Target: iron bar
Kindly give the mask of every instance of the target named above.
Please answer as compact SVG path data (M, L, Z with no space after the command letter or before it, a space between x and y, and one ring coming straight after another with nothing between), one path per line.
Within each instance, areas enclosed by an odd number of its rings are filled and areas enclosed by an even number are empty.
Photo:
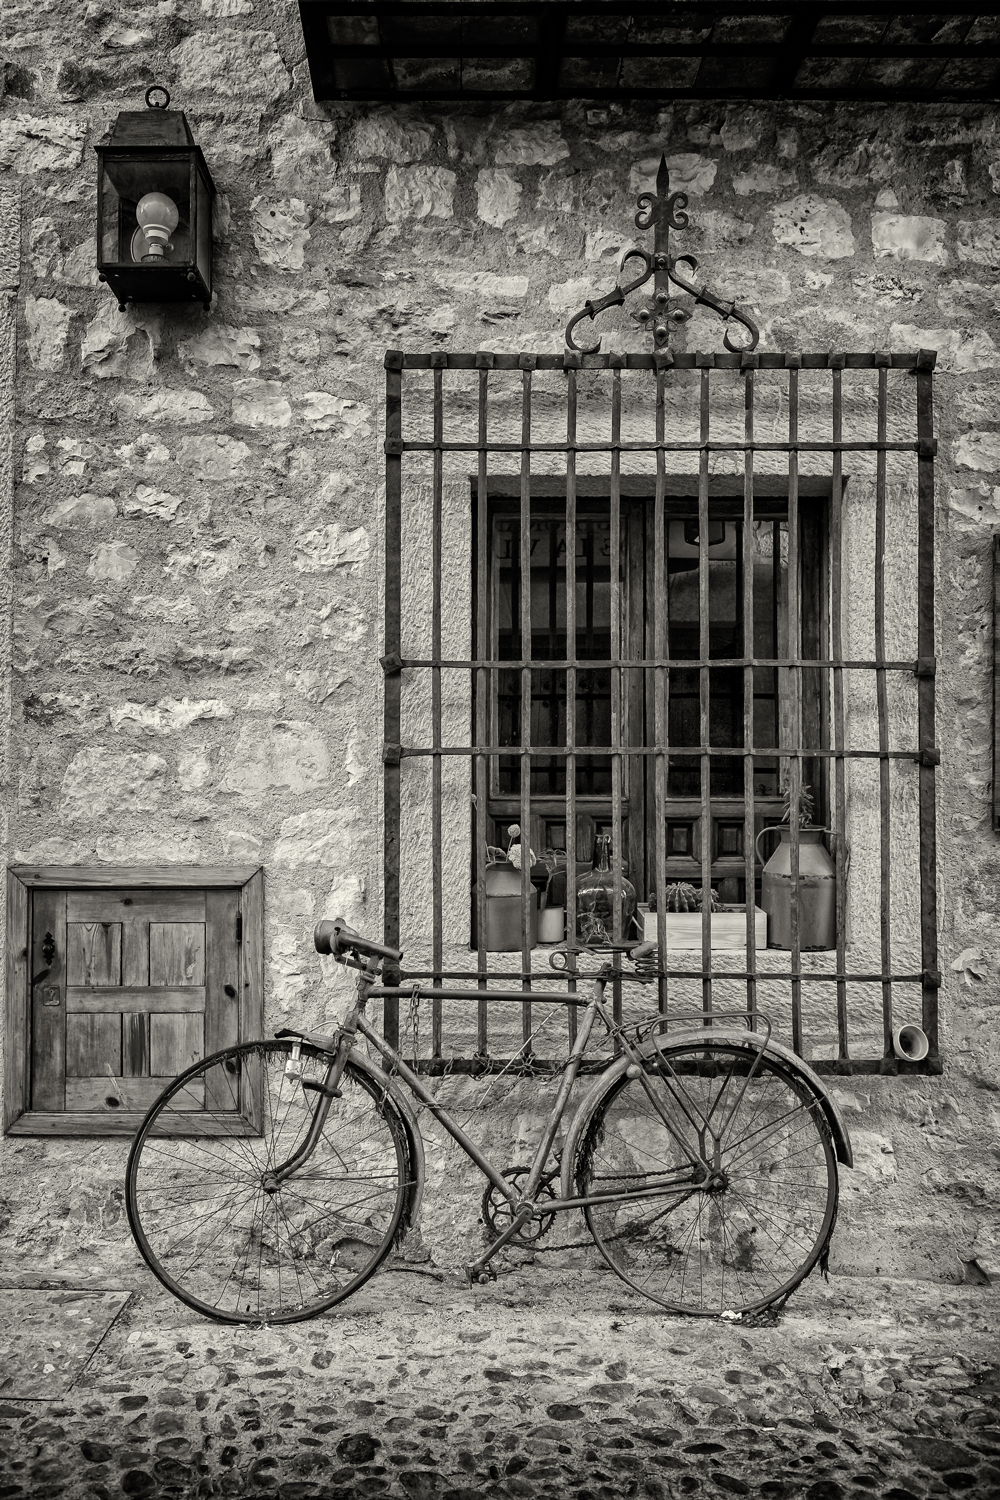
M566 555L565 574L565 598L567 654L572 663L566 670L566 699L565 732L567 751L565 766L566 939L572 949L578 941L577 894L577 816L576 793L577 761L575 751L578 638L576 567L577 494L576 489L576 447L570 447L566 454L565 542ZM577 376L573 369L567 372L567 443L575 445L577 424ZM575 1014L571 1011L568 1016L571 1041L576 1041ZM568 955L568 972L574 974L577 966L576 954L571 951Z
M402 455L386 453L384 648L387 656L401 653L402 580ZM385 763L383 779L383 941L386 946L400 949L400 862L401 764ZM386 443L402 439L402 377L400 356L386 355ZM401 735L401 677L391 673L384 682L383 733L386 744L400 743ZM389 1045L398 1046L398 1002L388 997L383 1009L383 1033ZM399 967L387 962L384 972L391 982Z
M861 983L881 983L883 972L841 972L834 970L828 973L788 969L751 972L747 969L686 969L669 967L664 971L669 977L700 980L706 977L738 981L754 978L761 983L797 979L804 983L835 983L848 979ZM516 972L493 975L495 981L557 980L565 977L568 971L547 970L540 974L537 970L523 973ZM527 993L533 1001L557 998L559 993L546 990L518 991L490 991L489 999L522 1000ZM927 981L923 972L893 974L889 976L892 983L919 986ZM373 988L369 994L376 999L386 991L407 998L412 992L412 983L397 986ZM634 973L622 969L621 980L648 986L655 975L648 972ZM405 981L434 977L430 970L404 970L399 977ZM454 971L440 976L444 980L478 979L477 971ZM460 994L449 988L446 998L478 999L481 991L472 988ZM608 953L596 948L593 956L608 957ZM578 996L574 1003L584 1006L589 1002ZM592 979L594 975L577 975L582 978Z
M530 880L531 818L531 723L533 675L531 669L522 668L520 675L520 768L521 914L522 968L531 972L531 904L535 896ZM521 462L519 564L521 655L532 655L531 517L531 470L530 449L523 447ZM531 426L532 372L530 367L524 367L521 376L522 443L530 444ZM525 1055L531 1055L531 1002L527 999L522 1006L522 1042Z
M649 352L638 352L625 355L604 353L583 358L582 369L603 370L615 367L623 360L625 368L631 370L660 370L663 357ZM883 363L883 355L869 352L843 354L843 368L851 370L871 370ZM785 371L787 367L785 353L756 351L752 357L753 369ZM925 351L888 354L888 367L899 370L916 371L925 356ZM480 354L474 353L448 353L443 354L445 368L473 370L480 368ZM672 352L669 357L672 370L695 370L706 356L697 352ZM429 369L439 354L408 352L402 354L402 369L407 370ZM740 353L715 352L710 357L716 369L746 369L745 356ZM565 356L561 354L530 354L535 370L564 370L567 366ZM523 355L516 353L491 353L491 367L497 370L520 371ZM830 369L830 355L826 353L804 354L799 355L801 369Z
M880 941L881 966L885 977L891 972L891 945L890 908L891 904L890 815L890 768L888 760L879 760ZM886 466L884 452L877 455L876 486L874 609L874 633L876 658L885 656L885 549L886 527ZM876 685L879 749L885 752L889 747L887 685L885 669L876 671ZM883 1048L885 1057L892 1057L893 1004L891 981L882 977ZM879 439L885 438L887 429L888 371L883 367L878 370L877 430Z
M833 747L836 896L836 943L838 973L844 970L846 951L847 880L846 847L847 829L844 690L843 669L834 667L833 672ZM842 582L844 537L843 526L844 486L840 453L835 451L832 458L831 529L831 653L834 658L842 658L843 592ZM845 1059L849 1056L847 994L846 981L839 981L837 987L837 1017L839 1057ZM832 428L835 443L843 430L842 370L834 369L832 373Z
M917 597L918 657L930 659L935 653L934 587L934 549L935 545L932 370L935 359L932 354L916 374L917 430L922 449L918 461L918 528ZM927 982L927 976L935 974L938 966L936 880L936 815L934 766L922 756L919 773L919 830L921 930L921 963L926 975L922 996L922 1027L930 1043L929 1066L938 1070L938 986ZM921 676L917 684L919 744L926 753L935 751L935 697L933 676Z
M754 542L754 490L753 449L748 449L744 456L744 500L741 542L742 560L742 645L745 658L742 671L743 687L743 749L753 749L756 735L754 703L755 669L754 665L755 587ZM744 827L743 831L745 927L748 974L753 977L756 970L755 878L755 837L754 756L743 757ZM744 376L744 429L747 442L752 444L754 437L754 369L748 368ZM746 982L747 1010L751 1027L756 1030L757 991L755 978L749 977Z
M621 658L622 650L620 453L613 450L611 464L610 497L610 578L609 601L612 657ZM622 930L624 840L622 817L623 766L621 753L614 753L611 760L613 885L613 918L612 941L617 944L633 935ZM614 746L622 744L622 668L611 670L611 739ZM611 409L612 443L621 440L621 372L616 368L612 373ZM622 1013L622 987L617 972L621 967L617 953L615 959L616 976L613 982L612 1001L613 1019L619 1023Z
M751 451L765 453L787 454L793 452L823 453L838 452L862 453L883 451L888 452L912 453L917 451L917 444L912 442L887 442L882 446L876 441L840 441L835 443L804 440L794 448L790 443L757 441L750 445L743 441L732 440L686 441L677 439L673 441L635 442L587 441L574 443L573 453L718 453ZM493 442L488 451L495 453L545 453L566 454L566 444L545 441L533 442L523 437L521 442ZM434 452L438 446L431 440L412 440L402 443L400 451L409 453ZM447 452L478 452L479 442L452 442L447 445Z
M785 731L791 746L798 747L786 761L789 804L790 913L791 966L793 973L800 967L800 826L802 786L802 722L800 698L801 676L799 667L787 668L787 714ZM799 372L793 364L788 369L788 416L790 451L788 463L788 485L787 555L785 587L786 599L786 634L788 654L793 659L799 658L801 616L799 562L798 466ZM793 977L791 990L792 1047L797 1052L802 1053L801 987Z
M436 663L440 662L441 650L442 512L443 462L443 369L439 366L433 369L433 427L435 443L432 480L432 603L431 618L432 654ZM432 871L432 962L437 970L443 966L442 947L443 939L442 888L443 882L442 756L436 751L432 760L431 815L432 837L431 861ZM431 708L434 746L440 746L442 722L441 666L436 664L431 669ZM441 1056L442 1038L442 1009L440 1001L434 1001L432 1007L432 1055Z
M711 744L711 669L705 662L711 655L711 581L709 553L708 450L706 445L710 434L710 370L706 367L701 370L699 384L699 422L702 445L699 463L698 490L698 562L699 592L698 609L699 655L703 663L698 670L699 692L699 734L702 752L699 763L700 773L701 871L701 948L703 969L711 971L711 921L712 899L711 872L714 849L714 829L712 812L711 757L705 753ZM707 1016L712 1012L712 981L710 975L702 981L702 1008Z
M579 668L601 670L628 668L679 668L686 670L708 666L715 668L745 668L749 666L763 666L779 668L806 667L816 669L836 668L882 672L897 671L915 675L919 664L916 659L883 661L876 658L857 660L786 656L782 657L748 656L724 658L709 658L616 657L601 659L536 659L462 658L434 660L430 658L399 658L397 668L427 668L436 666L460 669L517 669L528 668L536 670Z
M665 669L657 666L653 671L654 837L654 864L658 914L662 911L666 897L666 812L669 766L668 678ZM667 569L665 498L665 452L662 446L657 447L654 510L653 579L647 582L647 613L652 605L653 637L653 655L662 660L669 653L669 577ZM657 443L662 445L665 435L665 376L663 370L657 370L655 393L655 427ZM662 975L667 971L666 922L657 919L657 962ZM658 987L660 1012L666 1014L668 1000L667 978L661 977Z
M917 748L906 750L851 749L848 753L843 748L800 747L797 751L786 745L753 749L715 746L700 748L698 753L725 758L750 757L754 755L780 757L799 754L822 758L838 758L848 754L853 759L919 760L922 752ZM495 744L486 746L430 747L397 746L398 753L406 758L439 755L473 756L480 754L496 756L509 754L512 746ZM531 752L536 756L596 756L608 758L615 754L615 745L576 746L571 749L565 746L534 745ZM666 753L666 747L639 745L618 746L622 755L655 756Z
M478 428L480 444L476 512L476 641L478 651L491 651L493 644L490 632L496 627L490 618L490 592L489 546L490 528L487 463L489 371L482 368L478 373ZM488 804L490 761L481 751L475 755L476 839L476 942L480 990L488 985L486 855L489 829ZM480 746L490 738L488 727L493 690L498 679L495 666L480 663L476 669L475 737ZM477 1053L485 1056L488 1049L488 1003L481 999L477 1012Z

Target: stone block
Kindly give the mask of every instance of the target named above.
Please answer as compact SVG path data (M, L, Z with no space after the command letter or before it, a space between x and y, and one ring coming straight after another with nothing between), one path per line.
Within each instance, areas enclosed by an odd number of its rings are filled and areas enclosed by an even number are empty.
M146 734L165 737L181 732L195 722L202 720L225 720L233 717L233 710L228 703L219 699L194 700L186 697L179 699L163 698L154 706L130 702L126 702L109 710L109 723L116 732L137 736Z
M36 369L52 371L62 370L64 366L70 321L74 314L72 309L54 298L36 298L29 294L25 300L25 316L27 327L27 345L29 358Z
M768 112L740 102L727 108L725 118L720 128L719 133L724 149L729 153L756 149L770 124L770 117Z
M305 393L299 399L304 403L301 413L302 418L316 431L336 431L346 437L360 440L371 436L370 418L371 412L367 406L354 400L337 397L325 392L314 391Z
M773 237L778 244L791 247L804 256L835 259L852 257L856 251L849 213L835 200L823 198L806 192L771 209Z
M57 502L50 506L43 519L43 524L56 527L83 526L93 528L108 524L117 518L117 505L111 497L88 493L83 493Z
M338 873L351 870L354 854L353 828L356 818L355 810L332 807L318 807L287 817L282 823L272 857L274 863L280 865L322 864L330 870Z
M695 153L682 153L666 157L670 178L670 192L683 192L691 196L703 196L712 191L717 172L717 160ZM654 191L661 158L659 154L639 160L630 170L629 187L630 195Z
M248 379L235 381L233 388L234 395L232 413L234 422L247 426L288 427L292 418L292 409L280 382Z
M119 583L126 581L138 566L139 555L135 548L123 540L114 540L101 544L92 556L86 571L87 576L96 581L109 581Z
M282 95L290 85L290 76L281 58L273 32L225 28L216 31L198 29L168 53L172 76L183 79L187 92L204 91L212 97L243 98L249 100L271 100Z
M551 285L547 295L548 304L554 313L561 315L568 315L582 310L587 300L594 296L593 278L585 277Z
M124 419L142 423L165 423L181 426L194 426L210 421L215 415L215 410L203 392L194 390L159 388L144 394L123 393L115 398L114 405Z
M297 115L285 115L268 134L267 141L270 151L272 172L276 187L284 193L304 196L325 188L336 169L332 156L332 148L336 138L336 128L331 124L308 123Z
M0 121L0 167L31 177L42 171L71 171L77 169L82 161L87 126L81 120L16 113Z
M744 173L734 174L732 182L734 192L739 196L745 196L761 193L775 193L797 185L797 173L794 169L782 167L775 164L765 163L754 166Z
M284 788L296 794L321 788L328 781L329 761L325 738L319 730L305 722L292 720L273 723L265 739L257 727L248 727L242 731L236 748L220 783L220 789L253 798L263 797L270 788Z
M1000 432L988 431L971 431L960 435L954 446L954 460L956 467L992 472L1000 472Z
M997 347L986 330L950 327L930 328L907 324L895 324L890 327L889 347L900 350L935 349L938 355L936 369L939 374L968 374L994 368L1000 363Z
M942 266L948 264L948 256L944 243L947 225L944 220L931 217L902 215L890 213L874 213L872 217L872 240L875 259L888 258L919 261Z
M420 160L430 153L437 130L426 122L408 118L402 110L367 111L356 123L351 141L353 152L362 159L384 158L395 164L406 164Z
M158 754L111 751L97 745L80 749L67 767L60 788L60 815L71 820L95 822L127 812L147 812L158 808L163 800L167 767L165 759ZM140 859L132 842L129 863Z
M124 499L122 505L123 514L127 517L136 516L144 516L169 522L174 522L184 498L151 486L138 485L132 496Z
M148 317L140 325L129 311L121 312L110 298L104 297L94 317L86 326L81 345L81 364L84 371L99 378L130 378L136 380L148 380L153 375L155 363L155 347L158 342L156 320Z
M497 137L494 150L494 160L497 166L552 166L570 156L570 150L564 138L559 121L542 121L528 127L506 131Z
M192 337L178 341L177 351L189 372L193 374L195 365L218 366L232 366L246 373L251 373L260 367L260 338L255 330L248 328L237 328L211 323Z
M960 260L967 260L995 267L1000 266L1000 220L990 219L975 221L959 221L957 225L957 255Z
M360 184L352 183L339 183L322 194L319 218L322 222L330 224L342 224L349 223L359 218L362 212L362 197Z
M40 281L47 276L54 263L60 260L61 244L55 220L48 217L39 217L32 222L29 233L29 259L33 275Z
M344 568L353 574L363 567L369 556L371 547L369 534L364 527L346 529L338 522L333 522L322 528L300 532L293 538L293 566L298 573L318 573Z
M251 203L250 219L252 236L262 263L280 270L301 270L304 264L305 248L311 237L312 212L303 200L296 198L270 203L261 197L255 197Z
M448 168L427 166L407 167L391 166L386 176L384 201L386 218L390 224L403 222L410 219L453 218L453 202L457 175Z
M250 456L250 449L245 443L222 434L201 434L181 439L177 449L177 462L204 479L220 481L234 480L242 476L246 469Z

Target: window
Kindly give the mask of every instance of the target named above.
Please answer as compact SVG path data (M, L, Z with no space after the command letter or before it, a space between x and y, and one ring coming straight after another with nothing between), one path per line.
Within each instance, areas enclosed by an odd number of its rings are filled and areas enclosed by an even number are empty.
M94 869L18 867L8 870L7 1077L5 1081L5 1128L12 1134L131 1134L166 1082L196 1060L220 1048L260 1035L262 1020L262 873L257 869L108 868ZM215 1103L204 1100L204 1112L193 1110L191 1134L203 1133ZM252 1114L253 1100L240 1100L242 1113Z
M488 649L473 653L509 661L596 661L603 665L573 672L573 742L579 747L609 747L613 739L612 694L630 744L655 745L653 671L634 667L612 682L612 594L617 596L622 660L638 662L655 657L654 596L667 599L666 635L671 661L699 661L701 629L697 481L665 503L664 573L657 577L652 489L623 496L619 504L618 590L611 591L610 499L593 496L577 501L575 651L567 633L565 499L532 498L528 548L530 587L523 591L519 504L515 482L498 479L489 485L490 584ZM708 657L721 663L744 658L746 645L754 658L751 720L747 723L743 667L723 664L708 670L708 744L715 749L792 745L789 672L765 663L789 656L789 608L794 608L802 657L820 659L827 643L828 623L823 617L829 484L806 482L797 498L797 587L788 587L789 529L787 489L770 480L757 488L750 547L752 583L744 590L743 499L716 481L708 508L707 627ZM667 881L701 881L703 760L694 751L702 744L700 669L675 666L667 678L667 793L664 810ZM706 789L710 796L711 884L723 902L746 901L744 758L712 758ZM655 888L655 786L644 757L625 757L622 795L623 843L628 874L643 898ZM531 847L538 852L565 852L566 759L539 751L530 756ZM578 858L586 860L597 834L612 831L612 756L600 753L578 757L575 772ZM555 665L531 671L530 745L565 745L570 668ZM492 763L490 781L490 844L501 846L504 828L521 816L521 758L500 754ZM506 668L496 673L490 703L491 742L516 747L522 743L522 668ZM781 821L784 786L779 755L763 753L752 758L753 834ZM821 746L825 718L819 673L805 671L801 706L803 743ZM802 780L814 789L816 822L822 824L827 799L823 762L805 758ZM580 478L587 491L606 489L597 478ZM553 481L540 480L534 488L553 491ZM521 645L530 614L530 647Z
M384 759L385 940L405 950L399 978L507 983L539 992L538 1003L479 1005L476 1017L434 1001L431 1026L420 1026L425 1067L474 1070L536 1055L535 1021L553 979L545 948L560 915L541 921L539 897L553 886L545 868L494 870L507 826L516 823L565 878L566 938L579 949L575 883L588 877L596 834L611 834L614 882L628 878L641 898L680 881L694 886L702 912L657 912L657 1013L767 1012L775 1033L824 1071L938 1071L935 805L933 352L912 353L595 355L387 354ZM913 1021L929 1036L929 1058L918 1064L893 1055L894 1027ZM626 1019L651 1000L626 970L614 981L616 1013ZM813 812L765 844L763 833L781 821L785 796L802 812L807 789ZM571 983L603 960L582 948L570 958ZM813 875L822 880L822 922L810 908ZM398 1038L398 1011L386 1003L385 1033ZM599 870L584 890L607 890Z

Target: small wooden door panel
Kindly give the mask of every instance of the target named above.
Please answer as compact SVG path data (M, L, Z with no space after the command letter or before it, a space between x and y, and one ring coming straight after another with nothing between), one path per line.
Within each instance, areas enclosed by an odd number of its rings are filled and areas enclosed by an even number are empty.
M38 1111L145 1111L169 1080L211 1050L237 1042L240 957L238 940L239 890L122 890L34 891L31 922L32 992L31 1067L31 1109ZM205 1107L203 1095L188 1099L190 1109Z

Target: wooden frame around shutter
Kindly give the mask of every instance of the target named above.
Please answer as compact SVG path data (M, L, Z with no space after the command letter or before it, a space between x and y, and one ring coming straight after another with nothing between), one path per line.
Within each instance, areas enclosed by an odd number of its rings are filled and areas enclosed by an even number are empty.
M67 889L79 891L127 887L138 889L197 888L209 891L236 890L242 928L240 993L237 998L240 1042L261 1037L263 1026L263 868L258 866L108 866L94 867L17 865L7 867L5 998L5 1056L3 1102L3 1134L34 1136L132 1136L143 1118L143 1111L121 1111L113 1115L74 1111L44 1112L31 1110L30 1047L31 1005L28 947L32 891ZM260 1101L250 1100L246 1118L251 1128L256 1128Z

